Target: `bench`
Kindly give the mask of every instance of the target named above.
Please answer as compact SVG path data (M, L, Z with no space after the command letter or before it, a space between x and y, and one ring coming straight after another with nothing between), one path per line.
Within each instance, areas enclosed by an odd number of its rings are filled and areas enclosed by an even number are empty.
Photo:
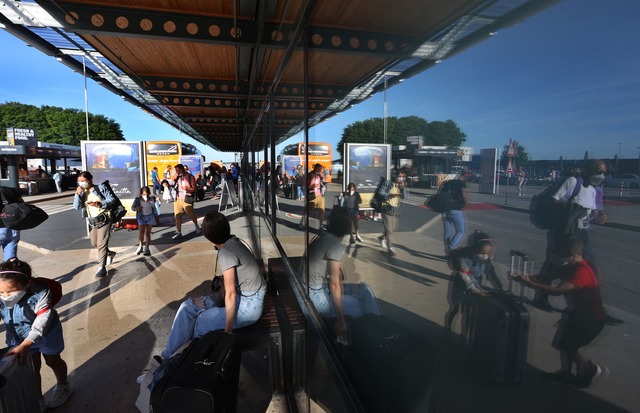
M304 365L305 319L304 315L289 283L284 265L281 258L269 259L269 271L266 271L262 260L258 260L261 268L267 279L267 292L264 299L262 316L257 322L251 325L233 330L239 339L240 352L266 348L269 355L269 365L274 394L282 393L285 389L285 378L284 371L292 372L286 376L292 378L294 388L302 388L302 374Z
M275 287L276 295L276 307L279 312L280 321L283 328L284 351L287 356L284 361L292 363L286 365L287 371L291 371L288 376L291 380L291 385L293 389L300 389L303 385L304 360L305 354L304 347L305 343L306 319L289 281L285 266L282 258L273 258L268 260L269 273L269 278Z
M259 259L258 262L262 272L267 280L267 292L264 299L263 306L263 312L261 318L254 324L233 330L239 340L239 348L241 352L265 348L268 350L270 371L274 393L279 393L283 391L282 362L282 336L274 299L275 293L273 285L269 282L263 261Z

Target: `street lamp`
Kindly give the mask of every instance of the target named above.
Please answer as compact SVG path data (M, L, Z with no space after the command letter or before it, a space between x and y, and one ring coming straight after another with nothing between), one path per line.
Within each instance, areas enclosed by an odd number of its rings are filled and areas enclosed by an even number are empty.
M84 92L85 108L85 112L86 130L87 140L90 140L89 127L88 103L87 83L86 68L85 60L85 56L83 54L82 59L83 66L84 86Z

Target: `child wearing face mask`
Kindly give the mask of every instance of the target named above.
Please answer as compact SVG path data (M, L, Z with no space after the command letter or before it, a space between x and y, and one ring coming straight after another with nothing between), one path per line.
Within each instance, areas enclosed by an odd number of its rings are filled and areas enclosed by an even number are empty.
M452 251L450 255L450 263L455 272L450 296L451 307L445 319L445 329L450 330L454 318L462 306L462 311L465 311L465 306L472 296L486 297L489 293L482 285L483 278L487 278L496 290L502 290L502 284L498 278L492 262L494 250L494 242L487 233L476 230L469 238L469 242L467 247Z
M349 183L346 191L340 194L339 199L340 205L345 207L352 222L353 229L355 230L355 237L353 232L350 237L350 243L353 244L357 241L362 242L362 238L361 238L358 224L359 220L359 206L362 202L360 194L356 191L356 187L354 183Z
M138 246L136 250L136 254L139 255L143 252L145 256L150 256L151 229L156 222L156 218L159 214L159 203L156 197L150 193L150 188L147 186L143 186L140 190L140 196L136 197L132 204L132 208L136 213L136 218L138 222L139 231ZM144 248L142 243L146 240Z
M71 394L72 390L67 379L67 365L60 355L64 348L64 342L61 324L57 313L51 306L51 293L47 286L40 283L32 277L31 269L28 264L17 259L13 259L6 262L0 263L0 316L6 325L6 344L10 347L6 354L13 354L20 363L25 363L31 353L33 365L39 382L41 384L40 371L42 362L40 357L42 353L46 363L54 372L57 383L47 400L41 395L41 409L54 408L63 404Z

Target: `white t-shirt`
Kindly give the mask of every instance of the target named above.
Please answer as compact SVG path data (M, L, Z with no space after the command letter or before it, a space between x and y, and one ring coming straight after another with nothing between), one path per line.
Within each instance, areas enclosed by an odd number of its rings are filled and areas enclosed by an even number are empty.
M592 211L596 209L596 191L594 187L590 185L586 187L582 184L579 191L571 202L575 203L587 209L587 214L585 218L578 223L578 229L584 229L589 228L589 218ZM556 201L568 201L574 192L575 188L578 183L577 179L574 177L570 177L564 182L553 197Z

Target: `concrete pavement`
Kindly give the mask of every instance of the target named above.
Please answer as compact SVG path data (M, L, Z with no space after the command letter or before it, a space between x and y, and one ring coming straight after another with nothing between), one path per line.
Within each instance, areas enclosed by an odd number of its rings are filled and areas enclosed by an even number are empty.
M86 240L78 242L76 248L44 253L20 248L19 255L31 264L36 275L60 279L66 294L58 305L65 332L66 349L62 356L68 363L74 394L57 412L133 412L138 390L135 379L146 367L151 355L159 353L164 344L176 309L185 296L206 293L214 264L214 254L210 244L201 237L189 238L179 244L169 241L170 227L154 228L151 257L136 256L134 252L136 232L115 231L111 244L118 254L107 278L95 279L96 253ZM549 384L540 379L540 373L559 369L558 353L549 346L560 313L546 313L529 306L532 318L529 343L527 381L517 388L485 385L474 380L467 367L468 355L463 346L442 339L442 325L448 305L447 299L451 272L442 256L442 228L435 214L431 225L423 225L415 231L397 233L398 256L389 258L381 249L376 238L380 232L363 233L364 242L348 245L344 265L347 282L365 281L371 285L379 300L384 313L434 344L440 360L440 380L436 393L440 412L538 412L542 411L619 412L640 411L640 398L634 390L640 364L640 353L636 348L640 331L638 317L624 313L625 325L616 327L607 327L597 340L584 350L589 357L608 366L610 374L595 386L585 390ZM244 357L241 378L239 408L240 412L285 411L281 398L272 399L266 355L258 351ZM232 231L242 238L249 239L249 217L230 212ZM611 217L632 217L624 224L636 226L637 205L612 205ZM299 235L288 232L278 239L286 251L293 255L302 250ZM277 252L264 228L258 233L263 258L275 257ZM473 193L473 201L497 205L505 198ZM51 371L43 367L43 389L49 389L54 383ZM434 191L411 188L412 197L426 196ZM506 207L524 208L528 201L513 199ZM47 199L45 194L37 198L25 197L28 202ZM553 302L557 308L562 308L562 300L558 298ZM634 209L628 216L625 208Z

